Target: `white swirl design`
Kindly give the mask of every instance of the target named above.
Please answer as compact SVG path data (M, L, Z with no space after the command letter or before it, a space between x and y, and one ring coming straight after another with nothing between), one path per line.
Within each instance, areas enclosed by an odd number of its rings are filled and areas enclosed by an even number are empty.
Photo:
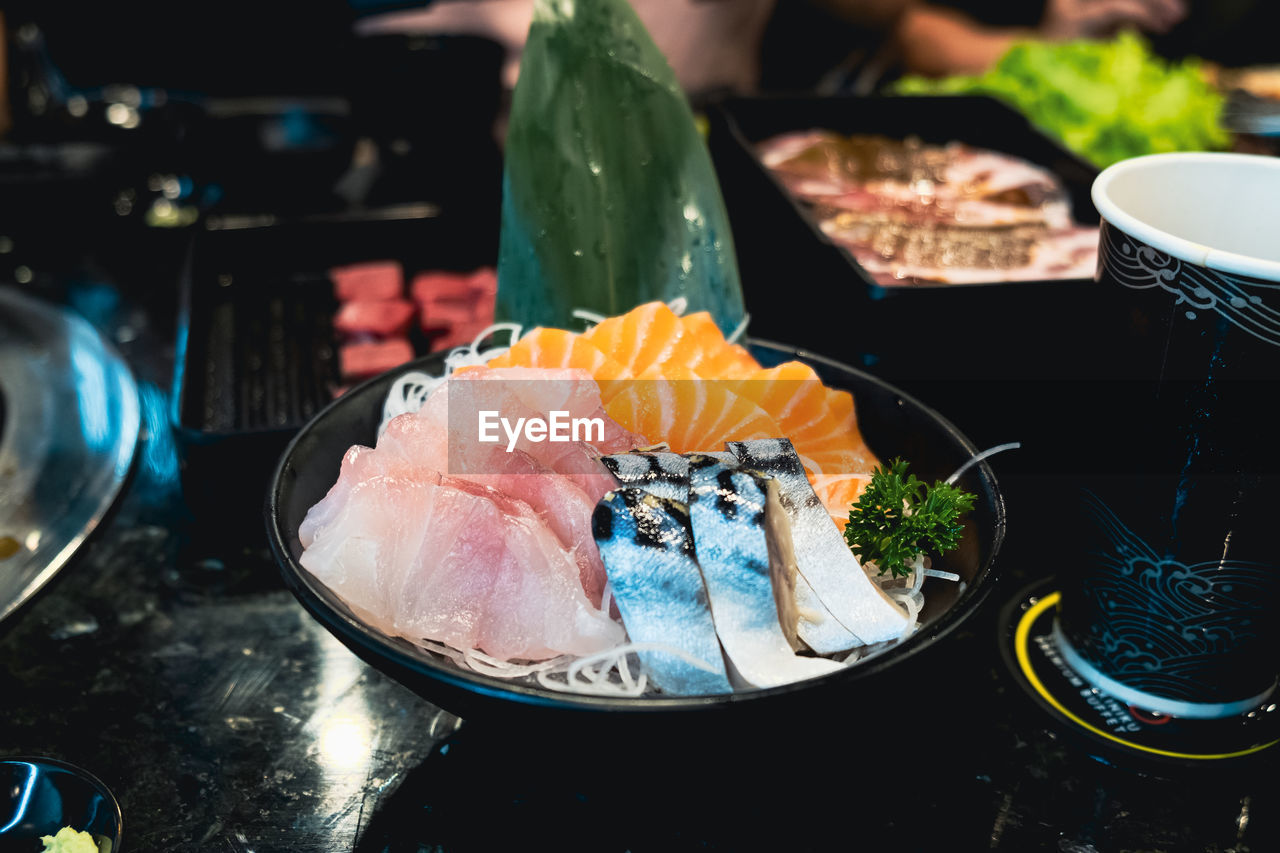
M1125 525L1095 494L1087 493L1086 508L1111 545L1109 550L1091 555L1096 564L1083 588L1097 614L1106 614L1081 627L1088 642L1075 644L1078 652L1093 665L1119 682L1159 696L1194 702L1241 698L1221 695L1225 685L1215 683L1226 674L1223 657L1257 641L1276 569L1268 565L1230 560L1213 560L1189 565L1163 557Z
M1103 221L1101 232L1101 267L1120 284L1131 289L1148 289L1157 287L1175 296L1175 305L1186 305L1188 319L1195 319L1195 310L1216 312L1244 332L1268 344L1280 347L1280 312L1266 303L1264 297L1280 290L1280 283L1236 275L1209 269L1175 258L1133 238Z

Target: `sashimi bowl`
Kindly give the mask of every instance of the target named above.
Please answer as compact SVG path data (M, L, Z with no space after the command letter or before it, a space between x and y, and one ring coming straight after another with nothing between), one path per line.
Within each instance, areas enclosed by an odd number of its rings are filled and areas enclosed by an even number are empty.
M388 418L386 408L407 376L440 376L446 368L443 354L429 356L355 386L314 417L294 438L279 461L265 502L268 537L286 583L306 610L361 659L436 705L467 720L564 722L575 726L604 720L609 726L710 722L712 731L732 731L726 719L748 720L754 713L840 711L861 704L856 697L874 695L881 708L899 674L927 665L929 654L982 606L996 577L994 565L1005 534L1005 503L988 459L940 413L872 375L803 350L760 340L747 340L746 348L762 369L797 362L812 368L825 386L851 393L862 438L879 460L909 459L911 473L927 483L954 478L955 484L976 497L965 515L958 548L929 556L929 571L915 579L917 607L910 607L911 629L855 652L820 658L791 638L812 671L801 678L774 682L744 681L726 652L724 662L733 687L673 692L660 687L630 690L567 688L534 662L524 671L499 670L491 657L473 658L443 644L398 636L319 577L305 556L317 525L307 514L332 492L353 446L374 447ZM617 596L595 605L620 624L629 620L621 579L630 568L626 548L614 554L606 547L608 534L618 535L602 516L604 504L619 490L603 497L591 516L591 528L614 587L603 594ZM621 655L622 665L607 674L588 670L587 679L619 680L633 687L648 669L643 650ZM420 535L414 545L428 564L437 558ZM718 632L724 611L712 596ZM706 562L702 538L690 547ZM423 596L407 586L397 595ZM440 596L456 594L456 589L430 594Z

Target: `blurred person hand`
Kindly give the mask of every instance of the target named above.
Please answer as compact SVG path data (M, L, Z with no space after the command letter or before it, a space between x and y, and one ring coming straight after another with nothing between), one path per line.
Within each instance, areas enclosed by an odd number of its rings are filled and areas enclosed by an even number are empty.
M1080 38L1108 38L1125 28L1134 28L1145 32L1163 34L1185 18L1188 11L1185 0L1047 0L1044 14L1037 32L1042 37L1056 42Z
M896 32L904 68L909 72L934 76L983 73L995 64L1016 40L1064 41L1081 38L1108 39L1127 28L1157 34L1165 33L1188 15L1186 0L1047 0L1041 22L1035 28L999 27L986 25L951 7L920 1L904 0L908 8Z

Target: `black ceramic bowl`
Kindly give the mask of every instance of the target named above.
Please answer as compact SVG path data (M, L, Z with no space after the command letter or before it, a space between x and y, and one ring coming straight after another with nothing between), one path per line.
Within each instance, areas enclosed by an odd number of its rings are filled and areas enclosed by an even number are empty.
M467 671L400 638L389 637L365 624L331 591L298 564L303 549L296 533L308 509L322 498L335 481L343 454L353 444L373 445L387 390L403 370L419 370L438 374L442 361L433 355L355 387L317 415L296 435L279 462L267 497L266 516L269 539L287 583L304 607L357 655L437 705L468 719L518 720L522 728L534 720L578 726L596 722L674 725L682 730L710 722L707 733L732 730L728 720L779 719L778 713L803 711L812 722L815 711L830 710L843 717L859 705L858 697L875 697L876 708L886 709L888 674L912 666L913 659L948 636L978 608L994 582L993 563L1005 534L1005 507L995 477L985 461L968 468L957 483L978 496L974 510L968 515L961 547L934 565L960 574L963 585L934 580L927 585L922 629L890 650L839 673L774 688L750 690L722 696L616 698L560 692ZM812 365L827 384L853 393L860 426L870 447L884 460L898 455L910 461L912 472L927 481L946 478L978 451L939 413L872 376L809 353L754 340L751 351L765 366L800 357Z
M103 853L119 853L122 844L123 822L120 807L110 790L97 778L83 769L62 761L46 757L8 756L0 760L0 791L5 796L0 802L0 853L37 853L43 849L41 836L54 835L63 827L89 833Z

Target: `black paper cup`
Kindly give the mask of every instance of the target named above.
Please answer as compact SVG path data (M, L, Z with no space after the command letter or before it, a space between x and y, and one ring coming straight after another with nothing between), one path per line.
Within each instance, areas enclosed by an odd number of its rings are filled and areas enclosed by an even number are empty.
M1180 153L1133 158L1104 170L1093 184L1093 200L1103 218L1097 279L1100 317L1094 338L1116 364L1107 411L1096 413L1085 425L1116 450L1081 477L1066 525L1068 541L1059 551L1063 593L1054 633L1064 660L1091 685L1145 712L1207 720L1249 712L1269 699L1277 683L1277 584L1280 568L1280 431L1271 412L1280 396L1280 159L1242 154Z

